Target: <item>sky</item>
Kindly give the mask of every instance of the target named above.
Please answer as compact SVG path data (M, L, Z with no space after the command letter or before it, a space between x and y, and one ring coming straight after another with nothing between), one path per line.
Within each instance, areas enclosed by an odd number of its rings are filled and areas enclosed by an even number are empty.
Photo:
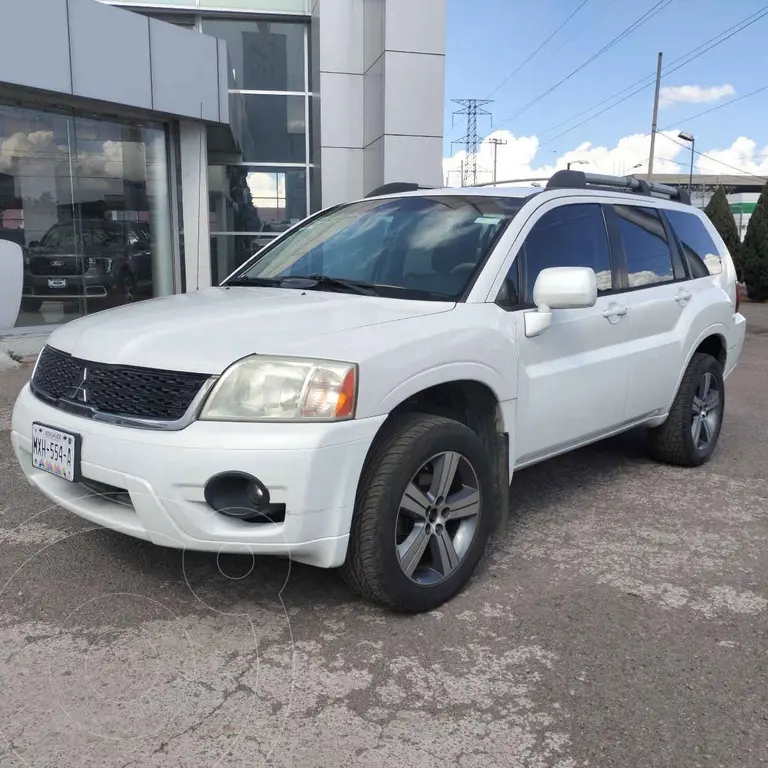
M750 173L768 179L768 40L768 3L760 0L500 0L447 0L447 34L444 172L449 185L458 186L463 152L461 139L466 132L466 117L451 114L459 108L451 99L493 99L485 108L492 114L478 118L478 134L486 139L479 150L478 183L492 179L493 153L487 138L495 137L508 142L497 147L497 179L548 176L571 160L574 169L617 174L647 171L657 55L662 51L664 64L654 164L654 173L689 173L690 144L677 136L682 131L695 137L695 150L709 156L694 155L694 173ZM766 15L709 50L730 28L762 13ZM625 96L630 98L601 114L596 114ZM705 116L698 113L721 106Z

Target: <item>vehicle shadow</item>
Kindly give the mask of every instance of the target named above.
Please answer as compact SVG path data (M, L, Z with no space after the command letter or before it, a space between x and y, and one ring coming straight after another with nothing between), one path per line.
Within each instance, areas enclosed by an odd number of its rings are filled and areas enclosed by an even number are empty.
M149 581L163 584L165 597L189 603L190 595L196 598L201 606L226 613L263 609L275 610L323 607L329 609L363 602L351 594L336 570L319 569L282 558L229 554L216 554L166 549L109 532L101 543L123 572L139 572ZM509 543L527 522L556 505L563 506L586 485L615 478L617 483L639 463L648 463L646 431L639 429L564 455L516 473L512 485L510 518L505 532L493 538L489 547L489 555ZM493 558L485 557L472 580L481 579Z

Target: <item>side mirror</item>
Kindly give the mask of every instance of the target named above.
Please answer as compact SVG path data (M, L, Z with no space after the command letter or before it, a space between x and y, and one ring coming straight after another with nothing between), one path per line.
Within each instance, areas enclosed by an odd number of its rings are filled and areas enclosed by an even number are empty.
M29 243L28 247L33 248L38 247L40 244L38 240L34 240Z
M552 319L552 310L594 307L597 297L597 285L595 272L591 268L583 267L556 267L541 270L534 285L533 298L538 311L525 313L525 331L527 338L539 335L550 326Z

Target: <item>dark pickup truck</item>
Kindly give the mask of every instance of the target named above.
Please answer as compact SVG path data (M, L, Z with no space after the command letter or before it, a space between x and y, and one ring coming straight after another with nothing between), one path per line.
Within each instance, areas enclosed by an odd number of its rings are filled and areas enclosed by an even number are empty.
M25 262L22 310L37 311L45 300L78 300L83 298L92 299L104 304L129 303L146 290L151 296L152 274L152 260L150 230L147 224L135 222L108 221L98 219L81 221L76 227L70 222L57 223L48 230L39 242L33 240L25 250Z

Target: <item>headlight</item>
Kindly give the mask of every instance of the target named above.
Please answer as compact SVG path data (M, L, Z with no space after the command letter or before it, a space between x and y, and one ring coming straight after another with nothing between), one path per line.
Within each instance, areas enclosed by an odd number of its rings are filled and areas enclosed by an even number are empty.
M349 363L299 358L284 358L253 355L233 364L221 377L208 397L200 416L201 420L230 421L332 421L352 418L355 412L357 385L357 366Z

